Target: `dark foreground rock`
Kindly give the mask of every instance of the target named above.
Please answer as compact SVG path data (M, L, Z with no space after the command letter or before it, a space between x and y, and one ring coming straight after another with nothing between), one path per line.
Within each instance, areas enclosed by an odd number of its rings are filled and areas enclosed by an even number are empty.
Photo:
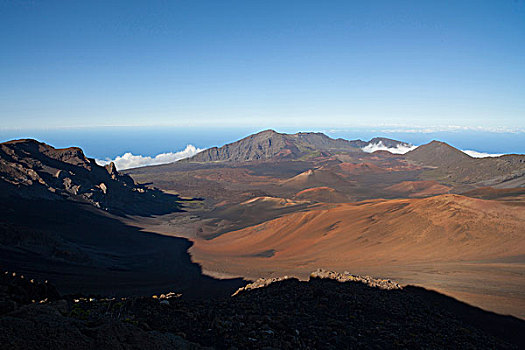
M339 282L343 275L320 271L308 283L291 278L273 281L263 287L241 290L236 296L212 300L187 300L173 293L158 296L121 299L105 299L73 298L26 305L0 316L0 344L3 349L41 348L112 349L118 348L155 349L173 348L178 349L194 349L203 346L224 349L267 348L290 349L393 348L451 348L472 349L521 348L525 326L525 322L515 318L494 314L467 305L437 293L414 287L392 288L395 282L385 282L382 288L369 286L374 283L360 282L350 278L345 282Z
M56 300L61 297L55 287L46 281L37 281L26 277L15 272L9 272L5 271L0 274L0 315L17 309L19 305L23 305L43 301L43 302Z

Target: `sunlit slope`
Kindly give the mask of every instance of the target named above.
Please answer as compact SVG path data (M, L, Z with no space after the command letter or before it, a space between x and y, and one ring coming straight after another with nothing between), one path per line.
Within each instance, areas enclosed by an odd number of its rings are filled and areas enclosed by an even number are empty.
M239 264L238 268L256 269L262 264L267 268L273 267L298 266L372 266L391 263L402 264L407 263L481 260L525 255L525 211L522 206L516 206L496 201L490 201L448 194L422 199L377 200L355 203L327 204L308 211L294 213L257 225L224 234L210 241L197 241L191 251L195 260L211 267L215 262L224 261L224 257L229 257L232 265Z
M296 194L293 198L299 199L308 200L316 202L337 203L335 202L348 202L349 198L343 194L330 187L313 187L301 191Z

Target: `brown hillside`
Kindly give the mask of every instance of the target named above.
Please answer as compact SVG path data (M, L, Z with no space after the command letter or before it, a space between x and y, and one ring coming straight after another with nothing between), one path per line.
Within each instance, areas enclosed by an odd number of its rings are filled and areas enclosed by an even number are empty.
M352 183L341 176L330 170L322 169L310 169L298 175L286 180L281 182L281 185L290 188L304 189L314 187L320 187L324 186L336 188L339 187L352 186Z
M444 166L467 160L473 159L473 158L457 149L443 142L437 141L433 141L427 144L422 145L413 150L406 153L405 156L409 159L426 165L437 166Z
M380 167L374 164L366 162L362 162L364 163L359 163L355 164L351 163L342 163L337 165L340 171L346 174L356 175L356 174L379 173L387 172L388 170Z
M183 162L195 162L228 161L239 162L272 159L295 159L320 153L343 151L348 152L362 152L362 150L348 140L340 139L333 139L321 133L303 133L289 134L279 133L273 130L265 130L221 147L215 147L205 150Z
M388 187L384 190L400 196L417 197L424 197L448 193L451 189L450 187L446 186L440 184L435 181L405 181Z
M445 143L437 141L433 141L428 144L420 146L413 150L405 154L405 158L413 162L424 165L428 168L421 174L421 178L425 180L434 180L448 184L463 185L468 185L465 190L473 186L479 187L483 186L514 187L519 187L525 185L525 155L504 155L499 157L479 158L473 158L449 145Z
M314 188L310 188L299 192L293 197L296 199L312 201L318 202L335 203L341 203L349 201L348 197L332 188L328 187L316 187Z
M505 200L512 199L512 200L521 198L525 199L525 187L515 188L503 188L483 187L463 193L463 195L476 198L485 199L492 199Z
M483 259L491 259L525 254L525 212L520 206L511 206L501 202L483 200L454 195L443 195L435 197L419 199L381 200L325 206L312 210L290 214L255 226L228 233L207 242L197 241L192 251L196 260L210 267L227 257L233 270L260 269L262 263L265 269L270 268L282 269L293 265L330 266L380 265L394 262L399 263ZM276 251L273 257L262 260L250 258L264 251Z

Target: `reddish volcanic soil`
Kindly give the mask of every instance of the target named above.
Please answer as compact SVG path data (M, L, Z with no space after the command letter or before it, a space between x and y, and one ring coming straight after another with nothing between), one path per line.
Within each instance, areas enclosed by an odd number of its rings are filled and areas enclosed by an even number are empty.
M209 255L227 255L231 257L244 257L257 254L265 250L274 249L276 253L266 264L283 260L338 261L344 257L345 263L361 263L379 265L396 261L415 262L486 259L525 254L525 236L521 233L525 226L525 211L519 207L508 206L503 203L482 200L453 195L443 195L424 199L377 200L362 202L322 206L318 209L286 215L259 225L228 233L207 242L197 242L193 250L195 254L202 251Z
M356 174L377 173L381 173L389 171L371 163L364 162L356 164L348 163L344 163L338 164L338 168L343 172L347 174L351 174L355 175Z
M252 185L264 184L276 180L266 176L257 176L253 175L250 171L246 169L234 168L221 168L217 169L208 169L202 170L194 177L198 179L203 179L211 181L220 182L224 181L236 183L248 183Z
M496 201L490 201L449 194L420 199L375 200L353 203L319 205L309 210L287 214L272 220L224 234L211 240L196 240L190 251L194 261L200 263L206 271L216 274L244 276L250 278L288 274L302 276L318 267L395 278L401 281L438 289L448 294L489 309L525 317L525 297L521 291L525 281L525 211L522 206Z
M451 189L449 186L442 185L435 181L406 181L387 187L385 190L397 195L404 195L410 197L425 197L429 196L442 194L449 193Z
M322 202L334 203L341 202L339 203L348 202L349 198L343 194L338 192L334 189L329 187L315 187L311 188L298 192L294 197L294 199L307 200L311 201Z
M341 176L330 170L322 169L320 169L308 170L293 177L289 179L282 181L281 185L287 188L300 189L305 189L309 188L318 187L321 185L325 185L327 187L349 187L354 185Z
M482 187L463 193L463 195L476 198L485 199L491 199L513 201L521 201L525 200L525 187L513 188L504 188Z

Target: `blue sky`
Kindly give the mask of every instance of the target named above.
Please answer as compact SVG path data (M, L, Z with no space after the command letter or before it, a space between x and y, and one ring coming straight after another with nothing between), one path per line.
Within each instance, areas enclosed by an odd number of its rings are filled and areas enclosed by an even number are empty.
M71 128L86 126L228 126L261 128L298 127L302 129L386 125L403 128L457 126L468 128L525 130L525 0L465 1L174 1L0 1L0 129Z

